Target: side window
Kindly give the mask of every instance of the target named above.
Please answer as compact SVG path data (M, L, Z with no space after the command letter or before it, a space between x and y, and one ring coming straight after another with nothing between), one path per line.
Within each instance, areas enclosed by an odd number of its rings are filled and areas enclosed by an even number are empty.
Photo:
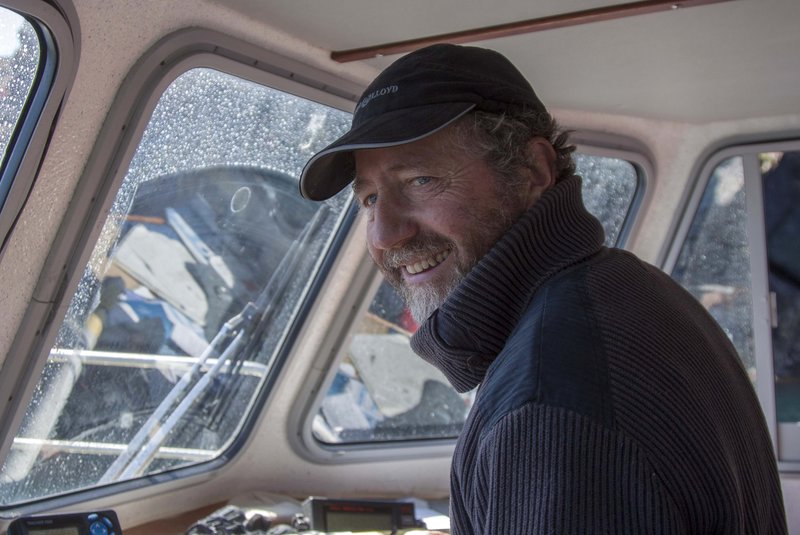
M619 158L590 155L578 153L574 155L577 173L583 178L582 190L584 202L588 211L597 217L603 225L606 236L605 242L607 246L613 246L617 244L620 234L632 208L635 195L640 184L637 168L629 161Z
M408 341L417 327L397 292L384 280L377 284L370 305L353 327L348 344L342 352L334 379L313 420L312 431L317 440L330 444L426 439L455 438L458 434L471 407L474 392L459 395L437 369L414 354ZM606 232L606 243L612 245L616 243L632 205L640 181L635 165L622 159L578 154L576 160L578 172L583 178L583 192L587 208L601 220Z
M79 48L74 41L77 23L71 10L56 9L49 0L11 0L9 8L0 6L0 250L4 247L33 185L64 97L69 91L77 68ZM0 0L0 4L7 4L9 0Z
M321 205L300 199L297 176L308 157L347 130L350 114L216 70L196 67L177 77L164 91L146 127L61 326L33 398L0 474L0 505L7 506L103 484L135 478L216 458L231 444L254 406L349 204L349 191Z
M694 295L714 317L733 342L753 382L756 378L756 367L753 342L750 252L747 236L747 218L743 161L740 155L722 161L714 170L703 195L673 271L672 276Z
M23 132L23 126L28 125L27 131L36 123L39 109L30 110L30 103L37 84L41 81L42 75L41 65L45 62L45 51L41 45L37 29L32 22L14 11L0 7L0 148L2 156L0 167L0 210L4 207L23 154L30 139L29 132ZM46 92L48 88L40 88L39 93ZM4 225L0 223L0 231L5 231Z
M4 158L12 136L24 111L25 106L35 82L42 52L34 26L22 16L11 10L0 7L0 145Z
M325 443L349 443L440 438L455 437L462 427L472 400L472 393L459 395L437 369L415 355L409 345L410 337L417 327L398 293L382 277L370 305L357 322L349 338L349 343L343 353L333 381L314 419L312 430L315 437Z
M742 154L723 159L716 165L704 190L672 271L673 276L695 295L717 320L733 342L758 392L767 415L776 425L779 461L800 462L800 434L797 429L800 422L800 274L800 257L797 246L797 237L800 233L800 152L795 147L779 151L766 147L742 148Z

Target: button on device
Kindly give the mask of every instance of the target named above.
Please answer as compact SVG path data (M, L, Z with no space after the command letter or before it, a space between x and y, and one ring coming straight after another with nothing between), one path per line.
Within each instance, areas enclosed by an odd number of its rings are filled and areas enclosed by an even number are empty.
M90 535L112 535L107 525L101 521L97 520L90 525Z

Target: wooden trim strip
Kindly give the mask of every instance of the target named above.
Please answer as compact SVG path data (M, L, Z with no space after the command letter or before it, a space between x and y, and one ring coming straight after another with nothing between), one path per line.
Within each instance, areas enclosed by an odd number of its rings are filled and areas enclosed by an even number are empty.
M645 0L636 2L614 5L568 13L444 34L348 50L332 51L331 58L336 61L342 63L408 52L429 45L443 42L458 44L498 38L616 19L658 12L732 1L734 0Z

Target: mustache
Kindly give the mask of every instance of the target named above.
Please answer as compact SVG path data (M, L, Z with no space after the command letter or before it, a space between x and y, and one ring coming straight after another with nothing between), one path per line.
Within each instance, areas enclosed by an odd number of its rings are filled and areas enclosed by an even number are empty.
M429 234L416 236L413 240L399 247L388 250L383 253L381 265L385 270L395 270L414 261L432 256L442 251L454 249L454 243L450 240L437 235Z

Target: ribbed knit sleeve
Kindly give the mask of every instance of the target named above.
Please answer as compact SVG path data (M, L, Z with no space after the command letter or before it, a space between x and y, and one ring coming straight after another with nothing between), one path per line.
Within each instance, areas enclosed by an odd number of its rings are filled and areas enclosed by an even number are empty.
M471 472L463 475L472 482L459 489L460 481L453 480L453 533L492 535L509 534L678 534L687 532L675 507L653 468L634 442L599 425L593 420L567 410L530 403L507 415L479 440L463 440L459 446L473 451L457 451L456 456L471 460ZM469 518L469 525L458 525L464 518Z

